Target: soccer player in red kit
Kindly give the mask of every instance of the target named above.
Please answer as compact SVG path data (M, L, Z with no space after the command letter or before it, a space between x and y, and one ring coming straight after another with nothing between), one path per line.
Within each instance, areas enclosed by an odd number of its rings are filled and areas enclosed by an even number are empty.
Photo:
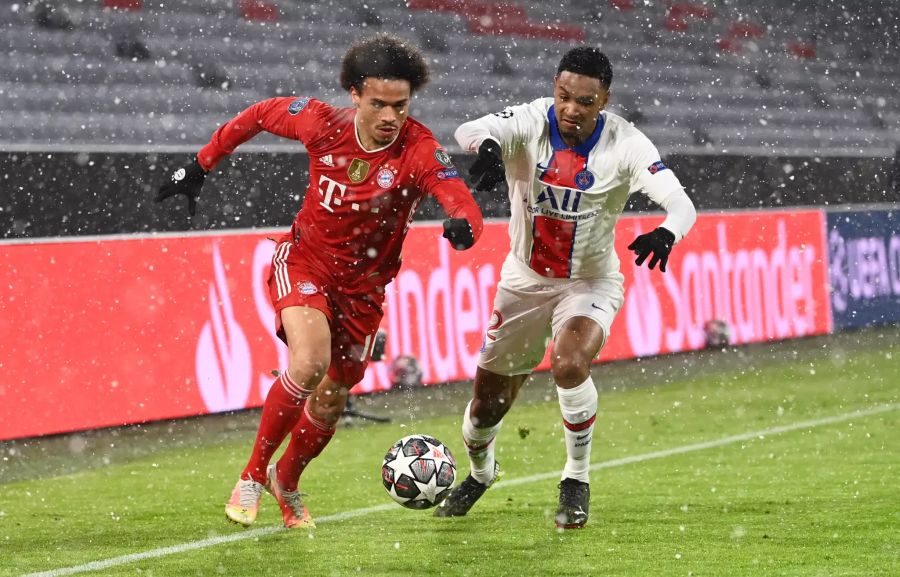
M277 499L287 528L315 527L298 489L301 472L329 443L352 388L363 377L381 319L384 288L399 272L401 247L416 207L426 194L434 195L448 215L443 234L458 251L471 247L482 232L482 214L447 154L426 127L407 115L412 95L428 81L427 65L417 48L394 36L381 34L353 44L343 58L340 81L349 92L354 106L341 109L309 97L272 98L253 105L219 128L190 165L178 170L160 190L157 201L184 193L192 215L206 174L239 145L262 131L303 142L308 152L310 180L301 209L290 230L277 244L268 283L276 314L276 331L289 347L289 366L272 385L265 401L252 454L235 487L225 510L228 519L246 526L254 522L264 489ZM269 463L274 453L288 435L289 445L277 463Z

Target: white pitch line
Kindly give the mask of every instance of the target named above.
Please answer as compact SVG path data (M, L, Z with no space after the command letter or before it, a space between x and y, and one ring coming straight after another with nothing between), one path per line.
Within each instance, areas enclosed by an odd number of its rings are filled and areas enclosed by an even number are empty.
M815 419L678 447L596 463L589 468L595 470L612 468L737 443L793 431L823 426L888 412L900 409L900 404L889 404L829 417ZM269 526L238 533L205 539L92 562L80 565L27 574L20 577L58 577L99 570L126 564L205 548L237 541L261 537L285 530L283 526ZM380 505L353 510L316 518L316 524L341 521L394 509L396 505L391 502ZM561 470L498 482L493 490L557 478L561 475Z

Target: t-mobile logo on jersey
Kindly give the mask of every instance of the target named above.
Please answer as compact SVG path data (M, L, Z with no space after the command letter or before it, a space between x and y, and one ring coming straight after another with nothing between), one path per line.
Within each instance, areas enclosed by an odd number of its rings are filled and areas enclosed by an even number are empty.
M321 175L319 181L319 191L323 198L320 203L324 208L330 212L334 212L332 205L339 206L342 204L342 198L346 191L347 186L329 178L325 175ZM339 197L334 197L335 190L339 192ZM323 182L326 186L323 190Z

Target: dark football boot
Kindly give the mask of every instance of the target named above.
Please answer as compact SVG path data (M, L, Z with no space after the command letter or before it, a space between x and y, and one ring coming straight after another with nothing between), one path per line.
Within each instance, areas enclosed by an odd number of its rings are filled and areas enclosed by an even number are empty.
M464 516L478 500L490 486L494 484L501 475L499 464L495 460L494 475L489 484L484 484L474 479L470 473L457 487L453 489L435 510L434 517L447 517Z
M556 527L565 529L582 528L587 524L590 496L589 484L573 479L566 478L559 483L559 504L555 518Z

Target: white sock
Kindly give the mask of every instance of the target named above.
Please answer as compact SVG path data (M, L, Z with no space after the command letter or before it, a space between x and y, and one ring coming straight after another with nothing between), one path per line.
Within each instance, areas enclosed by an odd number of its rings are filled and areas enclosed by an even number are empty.
M482 428L475 426L470 416L471 400L465 409L462 430L464 440L470 460L470 468L473 478L483 484L488 484L493 480L495 464L494 449L494 440L502 425L502 420L492 427Z
M593 430L598 404L598 394L591 377L585 381L573 389L564 389L557 386L557 391L563 420L567 459L561 479L570 478L589 483L589 470Z

